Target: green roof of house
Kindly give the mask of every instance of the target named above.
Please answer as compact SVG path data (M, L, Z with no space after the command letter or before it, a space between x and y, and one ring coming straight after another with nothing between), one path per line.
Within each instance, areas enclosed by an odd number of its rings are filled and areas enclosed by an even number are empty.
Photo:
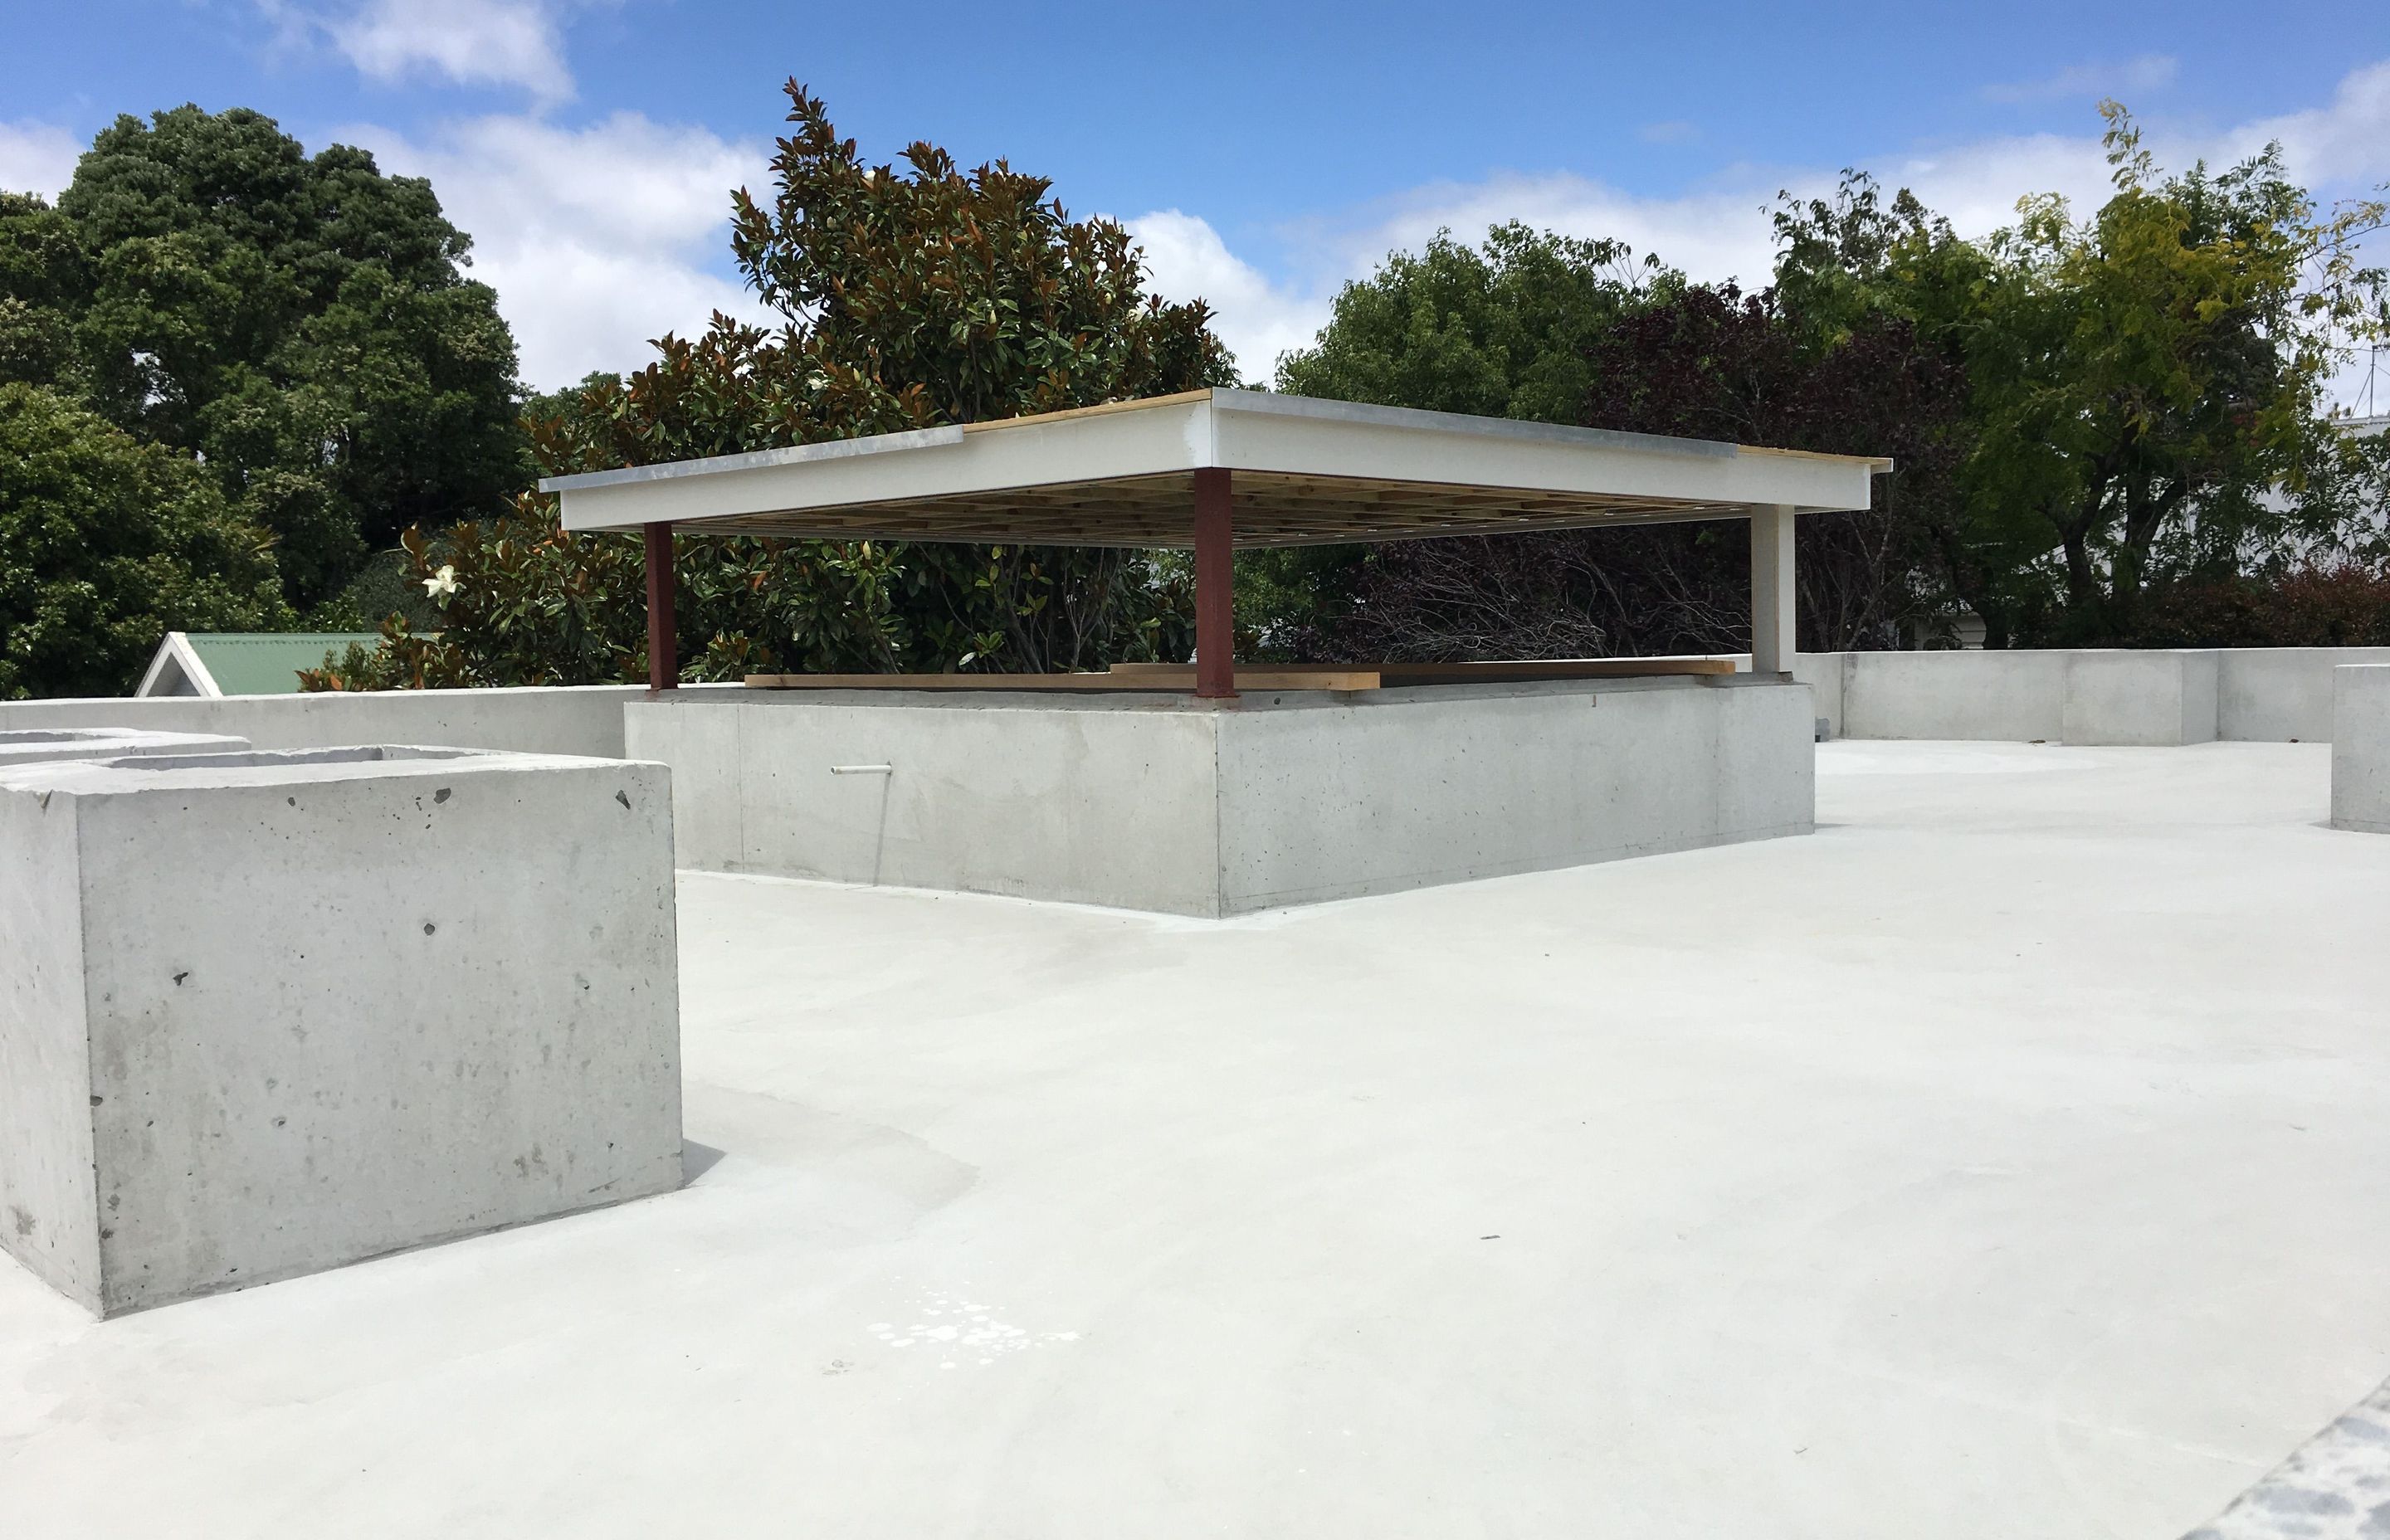
M321 667L328 652L337 660L352 643L373 647L380 641L378 632L294 632L287 633L186 633L186 640L225 696L298 693L298 671Z

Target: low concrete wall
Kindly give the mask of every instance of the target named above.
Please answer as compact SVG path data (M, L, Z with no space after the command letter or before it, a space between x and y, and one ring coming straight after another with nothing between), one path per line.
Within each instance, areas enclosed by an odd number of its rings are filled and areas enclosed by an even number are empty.
M2335 668L2332 776L2332 822L2335 828L2374 833L2390 833L2390 665L2346 666Z
M2056 740L2064 733L2066 654L2051 652L1954 651L1818 654L1815 668L1840 667L1842 710L1835 736L1884 738Z
M1652 682L1608 681L1576 689L1458 698L1447 690L1397 691L1406 700L1218 715L1217 770L1221 910L1232 913L1811 831L1815 805L1812 691L1743 678L1729 684L1671 687Z
M662 1191L679 1184L681 1148L674 879L667 774L662 766L556 757L366 748L140 758L27 766L0 773L0 1244L63 1292L104 1315L296 1275L403 1248Z
M61 699L0 702L0 729L108 726L229 735L244 738L260 749L281 750L377 743L421 743L523 752L623 758L622 704L645 695L642 686L367 692L212 698ZM691 694L739 687L687 687Z
M2344 665L2390 664L2390 648L2224 648L2217 652L2219 667L2217 738L2236 741L2325 741L2332 735L2335 669Z
M2156 745L2211 741L2325 741L2332 736L2332 671L2338 665L2390 663L2390 648L2277 649L1902 651L1799 654L1791 673L1814 692L1814 710L1831 736ZM0 702L0 729L103 726L234 735L270 750L377 742L433 742L465 747L622 758L626 752L622 708L647 694L636 685L202 699L65 699ZM739 693L731 686L684 686L683 699Z
M2176 746L2213 741L2217 738L2218 667L2215 652L2164 650L2086 650L2062 653L2064 672L2060 739L2067 743L2127 746Z
M889 691L752 692L728 699L689 696L631 703L624 708L628 751L672 765L677 857L685 867L992 892L1208 915L1217 909L1214 714L1174 696L1076 698Z
M1801 654L1794 661L1794 676L1812 685L1833 736L1861 738L1929 738L2064 742L2101 745L2174 745L2214 741L2323 741L2332 736L2332 674L2339 664L2390 663L2390 648L2353 648L1897 651Z
M1364 699L1255 692L1225 708L1181 697L789 692L634 701L625 708L628 751L672 764L681 861L693 867L993 892L1210 916L1808 830L1815 805L1809 689L1746 676L1388 690Z

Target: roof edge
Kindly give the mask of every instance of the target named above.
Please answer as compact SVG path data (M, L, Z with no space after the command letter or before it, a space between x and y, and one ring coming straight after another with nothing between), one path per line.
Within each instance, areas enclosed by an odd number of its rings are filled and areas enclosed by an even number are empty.
M845 439L827 440L790 447L540 479L537 487L543 493L557 493L710 474L771 468L863 456L952 446L964 442L964 429L957 424Z
M1214 408L1226 412L1285 417L1356 425L1622 449L1706 458L1731 458L1742 448L1730 443L1465 414L1222 388L1211 391Z

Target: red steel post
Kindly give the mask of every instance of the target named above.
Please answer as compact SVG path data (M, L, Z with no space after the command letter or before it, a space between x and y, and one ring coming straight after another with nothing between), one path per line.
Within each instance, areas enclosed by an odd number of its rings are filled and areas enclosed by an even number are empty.
M1195 696L1204 699L1227 699L1236 697L1233 659L1233 586L1231 471L1223 468L1204 468L1193 471L1197 665Z
M675 689L679 682L676 651L673 527L672 522L650 522L644 526L647 592L649 688L654 691Z

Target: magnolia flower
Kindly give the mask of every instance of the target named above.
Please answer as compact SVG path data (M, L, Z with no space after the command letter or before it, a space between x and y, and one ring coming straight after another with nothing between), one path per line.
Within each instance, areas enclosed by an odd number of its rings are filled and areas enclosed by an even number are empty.
M459 588L453 565L443 564L432 576L421 581L429 597L444 597L455 594Z

